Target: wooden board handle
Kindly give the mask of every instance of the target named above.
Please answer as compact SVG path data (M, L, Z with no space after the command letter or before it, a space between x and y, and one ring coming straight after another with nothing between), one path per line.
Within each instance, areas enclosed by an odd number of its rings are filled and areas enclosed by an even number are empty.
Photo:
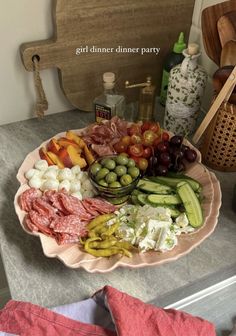
M205 117L197 130L194 135L192 139L193 144L199 143L198 142L209 124L215 115L223 101L228 101L229 98L233 90L236 83L236 66L235 66L231 73L220 92L211 107L209 111Z
M20 51L23 64L27 71L33 71L33 62L32 60L34 56L38 56L40 66L40 70L52 67L55 67L57 56L60 52L58 46L58 45L55 40L51 39L47 39L49 40L31 42L22 44L20 47Z

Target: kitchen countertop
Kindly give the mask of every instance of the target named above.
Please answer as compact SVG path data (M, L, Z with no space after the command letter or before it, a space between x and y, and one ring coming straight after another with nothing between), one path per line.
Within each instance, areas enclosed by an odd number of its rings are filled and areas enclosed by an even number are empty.
M1 167L0 182L0 241L1 253L12 299L22 300L49 307L77 301L86 298L99 288L108 284L139 298L146 302L153 301L158 297L162 298L170 293L186 288L190 285L201 283L202 279L212 278L217 282L216 274L227 277L226 267L235 270L236 258L236 219L231 207L233 190L233 186L236 182L236 173L228 173L214 172L221 183L223 199L218 224L213 234L188 254L175 261L163 265L136 269L120 268L105 274L90 274L81 269L70 269L64 266L59 260L45 257L40 244L40 240L36 237L28 235L22 230L14 210L13 202L14 196L19 186L16 176L17 171L27 154L47 139L59 132L69 129L81 128L94 120L93 113L70 111L47 116L44 120L33 119L0 126L0 163Z

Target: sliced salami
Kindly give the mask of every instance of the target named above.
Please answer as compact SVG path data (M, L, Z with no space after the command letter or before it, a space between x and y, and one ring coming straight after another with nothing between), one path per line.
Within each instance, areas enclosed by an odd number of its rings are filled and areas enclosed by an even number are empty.
M86 198L86 203L90 204L91 208L92 207L101 213L110 213L115 211L116 209L116 207L108 202L105 201L101 199L97 198Z
M34 230L35 232L39 231L38 227L35 225L33 223L29 217L29 215L26 215L24 221L26 228L33 232Z
M65 190L60 192L54 191L47 191L43 194L36 189L32 188L25 191L19 198L20 205L22 209L28 212L25 218L25 224L28 229L33 232L40 232L55 238L58 244L70 243L79 241L79 237L86 237L88 232L86 226L89 222L91 220L101 214L106 213L110 213L116 210L116 207L101 199L88 198L81 201L70 195Z
M42 198L37 198L33 200L32 205L32 209L33 209L39 213L41 215L47 218L55 217L56 212L57 214L57 209L50 205L47 201Z
M65 195L63 194L61 195L60 195L62 203L65 208L70 214L74 214L80 216L81 220L83 220L87 221L92 219L92 216L89 212L88 213L84 207L82 202L75 197L69 195Z
M62 233L61 232L72 234L76 234L79 236L83 237L87 235L88 231L86 227L87 222L83 222L78 215L68 215L70 216L61 217L53 220L50 225L50 228L54 228L52 229L56 232Z
M58 192L54 190L49 190L44 193L44 198L45 196L49 203L50 202L52 206L60 211L60 213L64 214L65 215L69 214L69 213L65 208L63 204L61 199L61 195L65 193L63 190L59 192Z
M19 200L19 202L21 209L27 212L31 210L32 206L32 204L33 200L41 196L41 194L40 190L33 188L31 188L26 190L20 195Z
M77 243L79 242L79 236L75 234L59 233L58 233L55 238L56 238L57 243L60 245L64 244Z
M30 210L28 216L29 214L29 218L34 225L38 228L38 231L49 235L53 235L53 231L49 228L50 220L48 218L41 215L36 211L34 210Z

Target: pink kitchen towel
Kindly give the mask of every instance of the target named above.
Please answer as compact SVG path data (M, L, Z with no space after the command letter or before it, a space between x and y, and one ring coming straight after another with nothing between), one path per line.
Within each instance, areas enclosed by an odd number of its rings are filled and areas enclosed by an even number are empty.
M110 286L106 286L94 294L93 299L96 304L109 312L114 325L114 330L109 329L102 326L81 322L63 315L51 310L29 303L10 300L0 313L0 331L10 334L25 336L33 335L36 336L70 336L74 335L83 336L179 336L214 336L216 335L214 326L210 322L183 312L172 309L162 309L143 302Z

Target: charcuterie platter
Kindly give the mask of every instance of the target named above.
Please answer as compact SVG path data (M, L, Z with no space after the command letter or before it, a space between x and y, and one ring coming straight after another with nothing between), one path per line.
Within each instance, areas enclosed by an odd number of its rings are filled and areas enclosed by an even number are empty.
M91 144L91 139L99 138L99 129L97 125L89 126L85 129L69 131L58 134L43 143L26 157L19 170L17 176L20 186L15 196L14 205L22 228L28 233L39 237L42 245L43 252L47 257L58 258L67 266L71 268L83 268L89 272L108 272L120 266L134 268L153 265L158 265L175 260L191 251L212 233L216 227L221 201L221 195L219 183L214 174L209 172L201 163L200 153L195 149L196 155L194 162L185 164L185 176L175 189L159 182L170 177L154 174L152 166L150 170L151 157L147 157L148 167L144 165L144 157L137 156L130 154L132 143L127 146L127 139L133 136L129 134L130 124L127 128L121 135L116 128L117 139L112 133L114 144L109 143L110 151L104 152L106 145ZM197 213L193 219L187 208L183 208L184 204L186 188L196 188L193 181L197 181L197 185L201 186L201 195L198 191L193 192L194 204L196 196L201 198L201 206L202 220ZM70 146L75 146L72 141L82 139L87 149L72 151ZM122 197L105 197L108 189L118 192L128 190ZM155 224L159 228L155 232L155 238L148 233L148 227ZM123 140L128 151L127 155L117 149ZM127 218L137 222L138 228L129 226ZM192 149L191 143L184 139L182 146ZM71 161L64 159L66 155L62 148L67 148ZM154 148L146 143L141 149ZM139 236L140 227L146 226ZM147 185L155 190L146 190ZM158 143L164 143L161 137ZM161 130L161 135L168 133ZM141 174L135 175L138 169ZM78 137L73 139L74 135Z

